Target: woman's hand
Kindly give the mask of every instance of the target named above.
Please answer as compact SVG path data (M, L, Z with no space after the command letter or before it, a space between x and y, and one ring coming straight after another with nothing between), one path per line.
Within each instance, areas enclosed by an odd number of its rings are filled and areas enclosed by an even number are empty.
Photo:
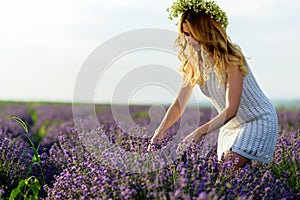
M178 150L182 149L183 150L184 150L192 144L192 142L199 143L202 137L206 135L206 133L201 131L201 129L201 128L194 131L184 138L182 142L179 145L177 149Z
M152 137L147 149L148 152L151 151L151 146L154 144L158 144L159 146L162 142L164 138L164 132L161 132L155 131L154 135L152 136L154 137Z

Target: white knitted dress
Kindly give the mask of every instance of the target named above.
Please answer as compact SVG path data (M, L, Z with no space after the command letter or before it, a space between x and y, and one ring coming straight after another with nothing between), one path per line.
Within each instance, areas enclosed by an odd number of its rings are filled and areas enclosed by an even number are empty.
M268 98L265 95L256 81L249 67L248 68L248 75L243 78L243 86L241 99L237 115L220 129L217 147L218 158L220 161L224 151L230 150L239 154L249 159L261 161L267 163L269 163L272 159L275 148L278 132L278 118L275 109ZM219 86L215 72L213 69L210 75L210 79L206 81L203 87L199 87L206 97L207 96L219 113L224 109L226 104L225 93L225 86Z

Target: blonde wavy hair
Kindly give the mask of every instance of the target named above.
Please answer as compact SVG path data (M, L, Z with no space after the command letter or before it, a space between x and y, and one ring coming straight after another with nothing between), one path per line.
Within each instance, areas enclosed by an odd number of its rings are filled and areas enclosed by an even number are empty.
M193 86L196 84L203 86L205 81L209 79L210 73L214 70L218 79L219 85L224 85L227 80L227 70L229 66L238 66L245 77L248 73L247 66L245 58L239 46L232 43L229 37L227 36L226 31L220 24L203 12L196 13L193 11L186 11L181 16L178 26L179 29L177 38L175 42L175 46L180 48L178 54L178 58L182 63L180 70L183 74L186 84L188 83ZM198 52L193 49L188 43L183 31L183 23L186 23L192 35L201 45L201 50Z

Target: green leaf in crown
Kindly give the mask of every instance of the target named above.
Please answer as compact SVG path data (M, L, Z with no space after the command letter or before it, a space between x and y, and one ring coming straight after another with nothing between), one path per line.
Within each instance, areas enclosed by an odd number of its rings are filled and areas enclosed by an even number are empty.
M195 11L197 13L202 11L208 14L212 18L218 22L222 27L226 28L228 24L228 19L226 13L227 12L222 11L220 7L213 1L195 0L177 0L171 5L172 6L166 9L169 13L169 19L172 20L176 18L186 11L191 10Z

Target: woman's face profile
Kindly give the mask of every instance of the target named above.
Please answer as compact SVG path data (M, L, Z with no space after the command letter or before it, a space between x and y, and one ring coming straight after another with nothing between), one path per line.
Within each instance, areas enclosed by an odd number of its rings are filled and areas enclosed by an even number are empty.
M188 23L183 23L182 26L183 34L186 36L189 43L195 50L199 51L201 47L200 46L199 40L198 42L194 37L193 37L187 24Z

